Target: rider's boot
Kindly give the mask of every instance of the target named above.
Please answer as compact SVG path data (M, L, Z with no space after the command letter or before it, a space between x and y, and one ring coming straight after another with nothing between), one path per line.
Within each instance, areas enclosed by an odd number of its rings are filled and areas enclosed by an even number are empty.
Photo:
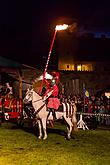
M50 107L48 110L49 112L47 116L47 120L49 118L51 111Z
M56 114L54 109L52 109L52 111L53 119L56 120L57 118L56 119Z

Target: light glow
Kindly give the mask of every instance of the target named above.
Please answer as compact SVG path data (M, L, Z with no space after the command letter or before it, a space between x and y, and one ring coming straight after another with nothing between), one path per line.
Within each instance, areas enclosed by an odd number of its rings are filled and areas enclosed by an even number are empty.
M69 27L68 26L67 24L62 24L64 25L57 25L55 29L55 30L60 31L61 30L65 30Z
M81 71L81 65L78 65L77 67L77 71Z

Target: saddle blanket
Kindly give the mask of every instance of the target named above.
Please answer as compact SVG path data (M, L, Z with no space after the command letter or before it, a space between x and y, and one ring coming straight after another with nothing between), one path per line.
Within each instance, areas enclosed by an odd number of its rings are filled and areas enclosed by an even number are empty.
M66 117L71 117L73 114L73 109L72 105L71 105L67 103L62 103L62 105L61 103L58 109L59 110L54 110L57 112L66 112ZM49 111L48 108L47 111Z

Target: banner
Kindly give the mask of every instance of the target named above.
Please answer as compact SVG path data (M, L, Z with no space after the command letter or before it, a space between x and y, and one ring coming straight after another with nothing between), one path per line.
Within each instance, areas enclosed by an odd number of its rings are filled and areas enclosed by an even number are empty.
M84 84L83 86L83 90L84 98L89 98L90 96L90 94L88 90L87 91Z

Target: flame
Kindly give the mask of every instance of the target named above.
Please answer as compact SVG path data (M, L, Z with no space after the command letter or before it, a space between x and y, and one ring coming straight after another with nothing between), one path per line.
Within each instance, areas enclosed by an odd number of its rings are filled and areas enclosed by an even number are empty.
M66 24L62 24L64 25L57 25L55 29L56 30L64 30L68 28L68 25Z

